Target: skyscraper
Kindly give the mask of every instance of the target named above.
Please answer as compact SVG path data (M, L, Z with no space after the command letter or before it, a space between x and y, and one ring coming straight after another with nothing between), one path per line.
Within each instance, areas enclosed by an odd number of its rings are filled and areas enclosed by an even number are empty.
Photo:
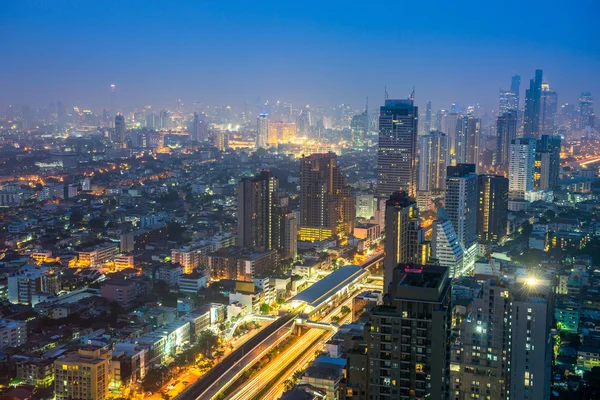
M391 283L393 272L397 265L401 263L411 263L416 261L420 242L422 242L423 234L420 228L420 222L418 209L415 202L409 198L405 192L397 192L392 194L385 204L385 230L386 234L385 245L384 268L384 289Z
M278 187L278 179L269 171L262 171L257 176L250 178L243 178L238 184L237 192L238 200L238 246L245 248L267 250L272 250L273 234L272 226L273 220L273 196Z
M416 197L416 157L417 123L418 110L412 98L402 100L385 100L385 105L381 107L379 118L379 134L378 157L378 177L377 190L380 197L389 197L392 193L402 190L412 197Z
M344 233L348 234L353 232L355 215L355 205L351 190L337 165L337 157L334 152L314 154L302 158L300 162L300 217L298 239L306 241L322 240L329 237Z
M560 160L561 137L557 136L542 135L536 143L536 149L534 169L534 190L553 190L559 185Z
M448 267L450 277L461 276L464 272L464 251L459 241L454 228L444 208L437 208L436 220L433 222L432 229L431 258L435 260L439 266Z
M126 128L124 116L118 114L115 118L115 138L117 142L114 147L117 148L126 148L125 133Z
M446 169L450 164L450 160L448 136L440 132L432 131L427 134L419 136L419 164L418 187L418 191L436 191L445 189Z
M463 271L470 271L474 266L475 259L477 252L477 231L476 226L478 193L477 188L477 176L475 173L475 165L471 164L460 164L456 166L447 167L445 206L449 221L451 221L460 243L465 253Z
M521 77L518 75L514 75L511 79L511 84L510 91L515 95L516 99L516 109L519 110L520 104L520 89Z
M199 117L197 112L194 112L193 120L192 125L192 130L190 136L190 140L193 142L198 142L200 135L199 133L200 129L200 122Z
M259 148L264 148L268 146L268 115L263 113L258 115L257 120L257 126L256 147Z
M499 99L499 114L502 114L511 110L517 110L517 105L518 101L517 96L513 92L509 90L505 90L501 89Z
M116 86L115 84L111 84L110 87L110 110L109 110L111 115L115 115L117 111L116 108Z
M478 175L478 200L477 223L477 232L480 242L484 243L493 242L500 242L506 237L507 229L508 201L508 192L509 184L508 179L502 176L484 175Z
M272 242L272 248L278 250L281 259L294 259L297 254L297 226L296 215L287 204L287 196L283 202L282 199L276 199L276 203L273 207L272 218L272 231L273 235Z
M431 110L432 105L431 101L428 101L426 106L425 125L425 133L429 133L432 129L432 108Z
M592 96L590 92L583 92L579 99L579 128L584 129L587 127L595 127L595 116L593 106L593 100Z
M547 283L531 280L524 283L517 283L513 289L513 306L511 322L512 338L510 381L510 399L550 399L552 368L552 344L549 339L553 318L552 312L553 307L552 291Z
M540 132L541 124L541 98L543 70L536 70L535 74L535 78L530 80L530 86L526 93L524 120L524 137L532 137L537 138Z
M375 307L365 330L369 361L368 373L370 377L367 398L396 400L411 399L446 399L448 394L449 362L449 341L451 321L451 295L449 274L447 268L438 266L401 264L394 271L392 284L385 289L387 293L385 304Z
M557 93L550 90L550 86L546 83L542 84L541 101L541 114L540 118L541 122L541 134L551 135L556 132L556 127L557 99Z
M449 144L450 148L450 156L452 161L451 163L452 165L456 164L456 156L457 152L456 149L457 133L459 113L453 112L451 113L445 113L442 117L442 124L441 131L445 133L448 137Z
M513 140L516 139L517 131L517 110L512 110L500 115L497 119L497 151L495 155L495 164L498 170L503 171L507 171L508 169L510 158L510 146Z
M311 133L311 124L312 126L311 115L309 105L305 105L307 106L303 109L302 109L297 119L297 128L300 135L305 137L309 137Z
M478 170L479 164L480 132L480 120L470 115L468 115L459 117L456 130L456 162L459 163L474 164Z
M512 141L510 149L509 182L509 197L513 200L523 200L525 197L525 193L532 191L534 188L534 167L536 148L536 140L531 138L520 138Z
M451 364L451 380L454 392L453 399L479 398L484 399L524 399L524 397L517 397L509 396L510 390L509 372L510 368L511 297L508 289L504 285L489 279L484 284L469 308L470 312L461 322L457 339L452 349Z

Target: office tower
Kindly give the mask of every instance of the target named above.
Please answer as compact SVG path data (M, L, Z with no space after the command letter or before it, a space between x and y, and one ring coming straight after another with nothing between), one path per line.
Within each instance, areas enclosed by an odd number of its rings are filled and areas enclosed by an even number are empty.
M293 119L293 107L292 103L286 102L283 105L283 112L284 120L287 122L295 122Z
M537 138L540 132L541 120L540 122L541 102L542 78L543 74L542 70L536 70L535 74L535 78L530 80L530 86L526 93L524 119L524 137L532 137Z
M54 377L55 399L60 400L80 399L99 400L104 400L110 396L109 388L111 369L112 352L101 348L85 347L80 349L76 352L72 352L58 358L54 362Z
M445 207L447 214L455 229L456 233L463 248L468 248L477 240L476 221L478 193L477 190L477 176L475 173L475 166L472 164L459 164L456 166L448 166L447 171L446 186Z
M450 155L453 162L450 164L456 164L456 142L459 113L445 113L442 118L442 122L441 131L447 135L450 147Z
M311 115L309 105L306 105L306 107L302 109L297 119L297 126L298 132L301 136L305 137L309 137L311 133L311 125L312 127Z
M419 144L419 164L418 191L437 191L445 189L446 169L450 164L449 142L448 136L441 132L431 131L429 134L418 136Z
M334 152L313 154L302 158L300 162L300 215L298 239L306 241L322 240L326 238L340 234L351 234L354 228L355 210L354 198L345 178L337 166L337 157Z
M425 133L429 133L432 129L432 111L431 107L432 107L431 101L428 101L426 106L425 125Z
M595 127L595 116L593 106L593 100L592 96L590 92L583 92L579 99L579 128L584 129L587 127Z
M114 147L117 148L126 148L125 135L125 130L126 128L125 123L124 116L118 114L115 118L115 139L117 142Z
M534 190L553 190L559 185L560 160L561 137L557 136L542 135L536 143L536 149L534 169Z
M446 399L448 394L449 364L449 341L451 321L451 295L449 274L447 268L438 266L401 264L394 271L392 283L385 289L388 294L384 305L376 306L365 329L369 360L369 373L368 398L396 400L415 398Z
M507 229L508 199L508 192L509 184L508 179L502 176L484 175L478 175L478 200L477 223L477 232L479 241L483 243L496 242L500 242L506 237Z
M170 128L170 112L167 110L161 110L159 113L159 124L158 128L160 129L164 129L165 130Z
M477 235L476 224L478 195L477 186L477 176L475 173L475 165L471 164L459 164L456 166L451 166L447 168L445 210L453 226L464 252L463 265L463 271L469 271L474 267L475 259L477 252Z
M117 111L116 108L116 86L115 84L111 84L110 87L110 113L111 115L115 115Z
M273 236L272 241L272 248L278 250L280 255L280 259L295 259L297 255L297 227L296 214L292 211L290 207L284 204L276 204L273 208L272 216L273 226L272 231Z
M417 124L418 109L414 104L413 98L401 100L385 99L385 105L380 108L379 125L378 164L378 179L377 190L380 197L385 198L400 190L407 192L410 197L416 197L416 158Z
M534 188L534 168L536 148L536 140L531 138L520 138L512 141L510 149L509 177L509 197L513 200L523 200L525 197L525 193L532 191Z
M193 142L198 142L199 138L200 120L197 112L194 112L192 127L192 130L190 136L190 140Z
M351 122L352 144L356 147L360 147L364 145L368 131L369 123L369 117L366 110L365 112L353 116ZM367 108L368 111L368 105Z
M557 128L556 124L557 102L557 93L550 90L550 86L546 83L542 84L540 113L541 113L540 117L541 125L540 133L542 134L551 135L555 133Z
M511 79L511 84L510 91L515 95L516 99L516 110L520 110L520 89L521 77L517 75L514 75Z
M493 280L487 280L471 304L466 308L471 311L462 321L458 330L459 334L452 348L450 370L453 399L479 398L484 399L524 399L524 397L513 397L510 388L509 372L510 368L511 297L507 287Z
M530 280L525 283L517 283L512 291L513 297L511 325L512 335L512 345L510 369L510 399L550 399L552 359L552 343L550 339L550 330L553 318L552 312L553 306L552 292L549 286L541 281Z
M448 218L446 211L442 208L438 208L436 218L432 226L431 258L436 261L438 265L447 267L449 271L450 277L461 276L464 272L464 251L459 241L452 223Z
M509 90L505 90L501 89L499 99L499 114L502 114L511 110L517 110L517 104L518 100L516 94Z
M432 126L432 130L441 131L442 131L442 125L443 117L445 114L445 110L440 110L433 115Z
M392 280L393 272L397 265L401 263L411 263L415 262L418 255L419 245L423 240L423 233L420 228L420 222L418 209L415 202L404 192L397 192L392 194L385 204L385 231L386 235L385 244L384 269L384 288L385 290Z
M243 248L271 250L273 237L272 225L273 221L273 196L278 187L278 179L269 171L262 171L255 177L242 179L238 184L237 190L238 204L238 246Z
M497 151L495 157L495 165L499 171L507 171L509 166L510 156L510 147L513 140L516 139L517 131L517 110L512 110L498 116L497 121Z
M256 148L264 148L268 146L268 115L263 113L258 115L257 119L257 123L256 144Z
M474 164L478 170L479 164L480 130L480 120L470 115L460 116L457 122L455 151L456 157L456 162L460 164Z
M369 219L376 215L378 199L374 195L370 194L358 194L356 197L356 218Z

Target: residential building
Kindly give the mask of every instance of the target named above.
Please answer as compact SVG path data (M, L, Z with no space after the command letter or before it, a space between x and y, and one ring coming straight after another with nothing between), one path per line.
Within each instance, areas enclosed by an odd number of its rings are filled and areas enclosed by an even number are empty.
M111 377L111 360L112 356L111 352L99 348L85 347L75 352L68 353L54 361L55 389L55 396L56 400L68 400L72 399L91 400L105 400L109 395L109 385Z
M53 268L45 267L39 267L34 264L28 264L23 267L8 277L8 300L14 304L25 304L30 305L32 302L32 296L36 293L57 293L60 289L60 274L56 273Z
M508 179L502 176L484 175L478 175L478 184L477 234L480 242L484 243L493 242L500 242L506 237L507 233L508 203L508 190L509 184Z
M465 273L464 250L457 236L452 223L449 219L446 212L442 207L437 210L436 220L432 224L431 257L437 264L448 268L450 277L460 276Z
M509 182L509 197L513 200L523 200L526 193L534 190L534 170L536 147L536 140L529 138L521 138L512 141L510 149Z
M144 250L149 243L156 242L166 241L167 237L167 226L164 224L159 224L147 229L139 229L120 236L120 248L121 252L130 252Z
M450 163L450 158L448 136L441 132L433 131L427 134L419 136L419 163L418 190L428 192L445 190L446 170Z
M27 342L28 333L27 330L27 322L14 320L0 319L0 349L5 349L13 347L17 347L23 345Z
M245 248L268 250L272 249L273 241L272 222L274 201L273 196L278 187L278 179L269 171L263 171L255 177L242 179L238 184L237 190L238 202L238 245Z
M103 264L113 260L118 254L118 246L115 244L104 244L102 245L98 245L91 248L88 248L78 253L78 266L83 267L99 267Z

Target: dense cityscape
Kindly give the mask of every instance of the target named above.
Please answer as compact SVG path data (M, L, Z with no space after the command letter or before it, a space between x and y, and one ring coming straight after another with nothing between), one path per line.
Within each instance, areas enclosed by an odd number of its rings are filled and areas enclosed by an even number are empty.
M17 90L0 92L0 97L0 168L0 400L142 400L438 400L599 400L600 396L600 123L595 117L596 82L577 88L540 60L540 68L505 74L503 88L481 87L482 100L456 92L456 101L443 104L430 86L422 94L409 75L389 78L392 86L378 87L378 98L365 92L360 103L350 96L347 102L311 100L294 92L276 99L258 92L253 102L231 92L228 102L181 89L182 98L149 95L142 105L119 82L102 84L101 95L75 101L72 92L42 90L25 103Z

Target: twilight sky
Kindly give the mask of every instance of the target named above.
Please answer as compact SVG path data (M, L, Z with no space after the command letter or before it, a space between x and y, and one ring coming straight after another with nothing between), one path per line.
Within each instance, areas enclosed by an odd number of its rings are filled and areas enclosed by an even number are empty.
M0 111L10 104L29 104L35 107L59 100L66 104L99 110L109 107L109 84L117 84L119 105L170 107L178 97L188 104L196 100L211 104L254 105L257 98L315 105L346 102L362 106L368 94L374 107L382 102L385 84L391 97L407 97L415 85L417 104L432 100L434 109L448 108L452 101L465 105L478 102L485 107L496 107L499 87L509 87L511 74L521 74L521 95L537 68L543 68L545 80L559 93L559 103L574 102L582 91L589 91L600 101L600 2L596 0L544 0L382 1L368 2L338 1L222 1L218 0L136 1L0 0Z

